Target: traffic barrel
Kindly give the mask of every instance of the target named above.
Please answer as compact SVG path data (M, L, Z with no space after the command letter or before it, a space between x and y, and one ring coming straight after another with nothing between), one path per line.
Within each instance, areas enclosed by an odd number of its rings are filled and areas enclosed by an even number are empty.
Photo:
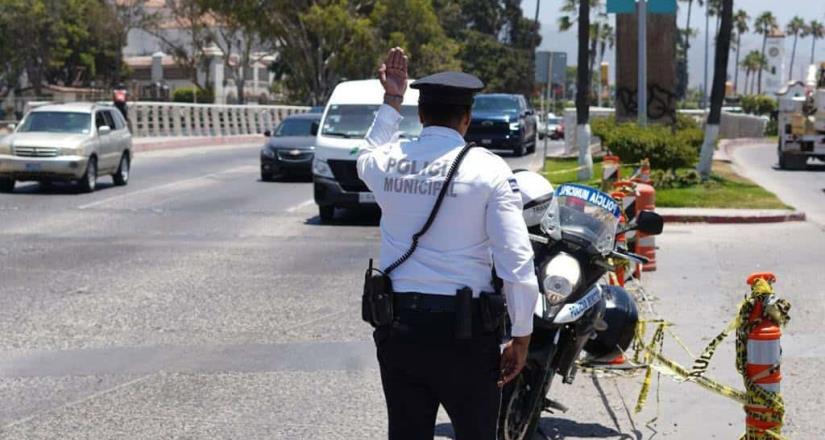
M749 403L745 404L746 419L746 429L745 440L764 440L776 438L774 434L779 434L783 422L784 408L780 393L781 373L781 325L787 322L789 305L783 300L776 300L771 285L777 280L774 274L766 272L752 274L746 281L752 288L751 299L744 304L751 309L742 311L748 315L738 334L738 339L746 338L745 344L737 340L737 367L743 375ZM743 348L745 353L740 353Z
M608 155L603 157L602 166L602 191L608 191L612 188L614 183L620 179L620 159L618 156Z
M636 217L636 203L638 196L637 183L630 180L620 180L614 183L614 188L624 196L621 199L622 212L626 221L630 221ZM637 235L635 229L623 234L629 251L636 253ZM634 278L641 281L641 265L631 261L628 265L629 272L632 272Z
M639 231L637 235L638 236L636 244L635 252L648 258L649 262L643 265L643 271L655 271L657 267L656 264L656 251L655 236ZM638 192L638 196L635 203L636 207L636 215L644 210L651 211L655 211L655 188L651 185L643 183L637 183L636 188Z

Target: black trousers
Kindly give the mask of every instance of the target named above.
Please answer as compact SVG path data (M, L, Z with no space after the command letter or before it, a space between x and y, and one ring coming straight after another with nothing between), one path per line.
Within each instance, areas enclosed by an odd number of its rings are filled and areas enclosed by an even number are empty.
M450 417L457 440L496 440L498 414L501 395L496 383L499 378L500 360L499 337L495 334L485 334L474 324L473 339L455 340L452 313L440 313L401 311L393 326L376 330L374 335L388 414L390 440L431 440L434 436L434 428L439 404L443 406Z

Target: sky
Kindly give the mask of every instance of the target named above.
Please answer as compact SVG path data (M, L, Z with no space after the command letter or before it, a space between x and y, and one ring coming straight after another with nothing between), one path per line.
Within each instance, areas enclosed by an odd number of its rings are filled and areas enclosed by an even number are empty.
M745 9L751 17L751 29L754 17L765 11L771 11L783 29L793 16L798 15L808 22L815 19L825 23L825 0L734 0L734 10ZM557 23L562 0L540 0L539 20L542 26L542 43L539 50L563 51L568 53L568 62L575 63L577 46L575 29L565 32L559 32ZM700 34L692 39L688 62L690 71L690 87L700 86L704 78L704 50L705 40L704 35L705 9L698 7L698 2L694 0L691 17L691 27L698 28ZM807 69L807 65L810 60L811 38L805 38L798 41L794 76ZM751 32L742 37L742 56L752 50L760 50L762 40L760 35ZM537 0L522 0L522 9L525 16L534 19ZM680 8L676 24L681 28L685 28L687 15L687 4L679 1ZM819 39L817 43L815 58L816 62L825 62L825 39ZM789 67L793 38L786 38L786 76ZM711 35L708 81L712 81L713 69L713 35ZM613 51L609 51L604 58L611 64L611 77L614 71L615 56ZM732 78L735 53L731 52L729 73ZM744 81L744 72L740 67L740 82ZM715 17L711 17L711 27L715 27Z

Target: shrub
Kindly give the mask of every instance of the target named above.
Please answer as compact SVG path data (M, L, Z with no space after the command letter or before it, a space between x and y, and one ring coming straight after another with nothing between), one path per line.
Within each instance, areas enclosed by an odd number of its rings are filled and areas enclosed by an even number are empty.
M203 89L197 88L197 95L195 96L196 87L185 87L176 89L173 93L172 98L173 102L192 103L196 97L198 103L214 103L214 95L212 89Z
M627 163L637 163L643 159L648 158L653 169L666 170L692 166L698 158L699 150L703 141L703 133L699 127L698 122L687 116L678 116L674 128L661 125L652 125L642 128L633 123L627 123L617 124L613 116L606 118L594 119L591 124L593 134L599 136L604 146Z
M691 187L700 184L702 181L701 175L694 169L689 169L685 170L679 170L675 171L671 170L653 170L651 173L651 180L654 186L659 189L676 188L682 188Z
M741 106L744 112L751 114L762 115L771 115L771 113L777 110L778 104L775 99L765 95L751 95L741 97Z

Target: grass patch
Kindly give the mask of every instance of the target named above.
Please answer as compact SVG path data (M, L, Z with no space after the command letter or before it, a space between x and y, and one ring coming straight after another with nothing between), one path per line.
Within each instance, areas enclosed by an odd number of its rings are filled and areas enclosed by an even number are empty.
M746 178L735 173L730 164L714 160L712 177L708 181L698 185L682 188L656 189L656 206L663 207L729 208L750 209L791 209L770 192ZM583 183L595 187L599 186L602 173L601 158L594 158L594 178L585 182L578 181L576 168L578 164L576 158L548 159L545 166L545 175L554 186L564 183L572 182ZM635 171L630 167L622 167L620 176L627 177Z

